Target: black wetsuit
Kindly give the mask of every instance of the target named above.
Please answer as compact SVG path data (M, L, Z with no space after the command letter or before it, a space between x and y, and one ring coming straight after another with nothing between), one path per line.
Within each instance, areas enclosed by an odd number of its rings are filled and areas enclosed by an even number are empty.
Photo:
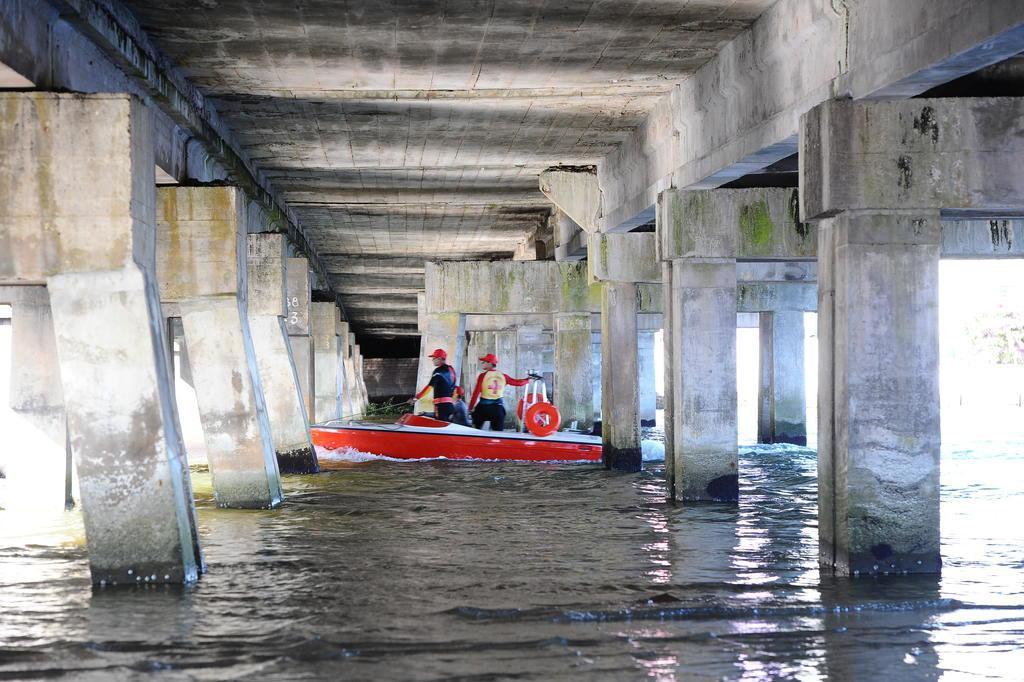
M452 396L457 385L454 369L445 363L434 369L428 385L433 389L433 396L436 418L445 421L451 421L454 408Z

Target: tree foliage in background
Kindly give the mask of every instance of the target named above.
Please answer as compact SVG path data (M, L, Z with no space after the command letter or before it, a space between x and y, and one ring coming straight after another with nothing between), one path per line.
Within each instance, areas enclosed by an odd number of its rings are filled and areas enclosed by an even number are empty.
M1024 316L1018 311L1000 307L999 309L988 311L977 316L971 328L971 338L979 353L983 354L992 364L1003 364L1024 365Z

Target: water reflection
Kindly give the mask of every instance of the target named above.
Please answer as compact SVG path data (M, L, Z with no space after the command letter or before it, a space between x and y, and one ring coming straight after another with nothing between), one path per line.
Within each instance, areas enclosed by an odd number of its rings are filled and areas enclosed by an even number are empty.
M663 473L656 464L638 476L622 476L590 466L450 463L328 462L319 478L287 478L288 504L271 512L215 509L207 473L194 474L200 530L211 571L188 589L90 590L78 516L64 513L29 537L0 512L0 676L47 677L64 668L105 678L155 671L196 679L334 677L373 679L511 676L545 679L582 673L597 679L791 678L810 679L932 679L950 670L1006 671L984 658L998 651L1007 661L1024 648L1021 541L1016 525L992 524L983 506L975 505L980 484L995 504L1021 493L1011 488L1024 472L1024 459L1003 458L996 477L978 474L977 461L947 466L943 492L947 569L942 579L922 577L852 581L821 576L816 565L815 453L801 448L759 447L741 452L741 504L673 506L664 501Z

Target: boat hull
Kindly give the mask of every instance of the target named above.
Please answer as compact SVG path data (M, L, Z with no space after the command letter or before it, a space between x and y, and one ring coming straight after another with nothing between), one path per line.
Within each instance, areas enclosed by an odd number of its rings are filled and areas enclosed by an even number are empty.
M315 425L310 430L314 445L329 450L349 448L361 452L398 459L418 459L441 458L457 460L556 461L600 462L602 453L600 439L572 434L559 434L545 438L530 437L526 434L478 431L452 425L433 429L411 428L400 425L342 424L338 425Z

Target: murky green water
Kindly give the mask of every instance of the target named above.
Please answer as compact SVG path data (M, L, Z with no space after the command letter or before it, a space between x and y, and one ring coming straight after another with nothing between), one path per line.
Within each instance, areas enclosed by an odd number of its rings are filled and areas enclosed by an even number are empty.
M214 509L207 474L195 475L202 537L210 570L197 585L185 589L91 590L78 515L29 522L0 511L0 679L57 677L105 680L156 674L165 679L554 679L582 673L594 679L933 679L946 675L1021 677L1024 663L1024 456L996 447L982 451L948 450L943 463L944 572L941 578L838 580L820 577L816 564L815 458L810 450L765 447L743 450L740 507L705 505L676 508L663 502L661 464L653 464L642 475L616 475L591 466L460 463L335 462L318 478L286 478L287 505L270 513Z

